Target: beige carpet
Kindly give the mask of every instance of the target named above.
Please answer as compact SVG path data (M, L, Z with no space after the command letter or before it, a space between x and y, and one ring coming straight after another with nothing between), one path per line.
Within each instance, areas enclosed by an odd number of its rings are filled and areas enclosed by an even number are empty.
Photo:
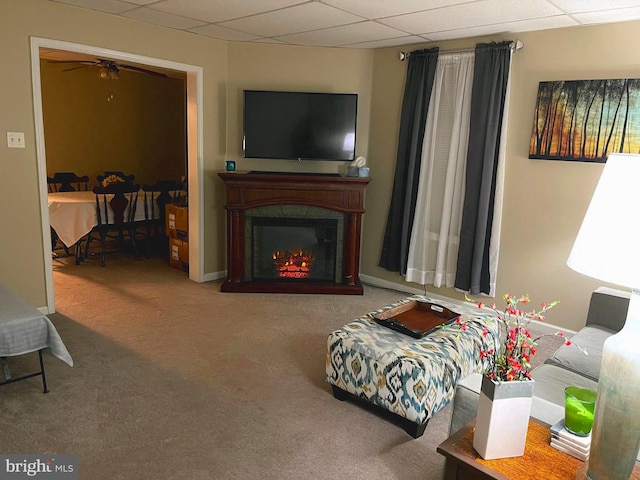
M219 293L220 282L197 284L159 259L131 260L124 256L111 256L103 269L95 259L76 267L70 259L53 260L57 313L50 316L76 362L73 368L52 357L45 357L50 394L42 395L39 377L0 388L0 450L4 453L78 453L82 480L147 479L380 479L425 480L442 478L443 459L435 449L447 436L450 406L431 419L424 436L416 440L388 419L353 403L334 400L324 375L327 334L360 315L408 295L404 293L366 286L364 296L257 294ZM37 355L12 358L10 363L15 375L36 367Z

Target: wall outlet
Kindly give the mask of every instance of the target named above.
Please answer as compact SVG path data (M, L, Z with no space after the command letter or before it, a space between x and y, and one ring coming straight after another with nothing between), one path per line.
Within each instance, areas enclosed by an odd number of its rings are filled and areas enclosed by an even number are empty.
M7 144L8 148L25 148L24 132L7 132Z

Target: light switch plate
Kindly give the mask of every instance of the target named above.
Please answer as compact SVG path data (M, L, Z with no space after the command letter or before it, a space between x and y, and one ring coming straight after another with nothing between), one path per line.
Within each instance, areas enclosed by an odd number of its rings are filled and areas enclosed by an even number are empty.
M25 148L24 132L7 132L7 144L8 148Z

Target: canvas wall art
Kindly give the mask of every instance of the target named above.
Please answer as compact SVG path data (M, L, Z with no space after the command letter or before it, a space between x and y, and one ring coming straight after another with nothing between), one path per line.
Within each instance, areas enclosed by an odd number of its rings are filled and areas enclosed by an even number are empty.
M529 158L534 159L579 161L604 163L609 153L640 153L640 79L614 79L608 80L553 81L539 84L530 143Z

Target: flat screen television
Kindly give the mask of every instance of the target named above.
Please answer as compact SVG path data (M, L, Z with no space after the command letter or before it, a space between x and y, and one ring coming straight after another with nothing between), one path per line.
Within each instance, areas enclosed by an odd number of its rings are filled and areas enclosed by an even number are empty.
M357 109L357 94L339 93L317 93L244 90L243 117L243 152L245 158L353 161L355 156Z

